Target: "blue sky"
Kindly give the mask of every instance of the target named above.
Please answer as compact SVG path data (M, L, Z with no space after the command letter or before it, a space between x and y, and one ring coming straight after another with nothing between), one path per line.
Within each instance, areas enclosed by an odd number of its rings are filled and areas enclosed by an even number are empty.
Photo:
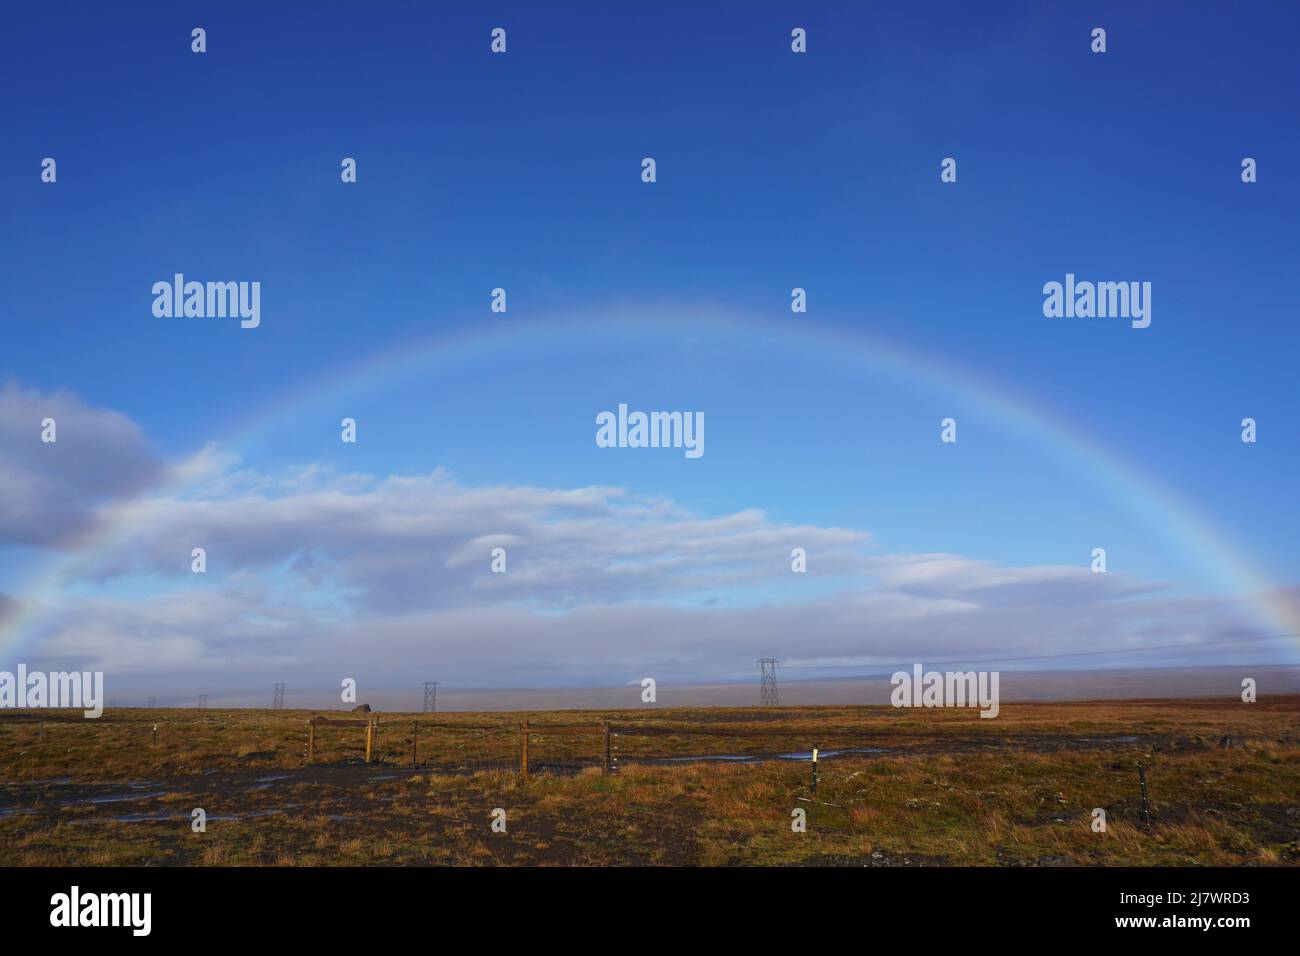
M261 668L335 659L311 634L424 627L398 614L518 614L573 626L619 611L648 631L626 645L557 644L548 664L480 667L448 650L457 677L482 683L618 681L631 666L659 661L681 679L728 676L755 656L887 658L925 650L930 615L971 612L933 651L985 657L1015 627L1006 652L1257 635L1285 624L1240 609L1258 603L1221 565L1246 560L1258 591L1300 582L1295 369L1296 61L1294 4L827 4L659 5L645 12L604 5L473 5L454 11L413 4L322 4L296 15L251 4L115 9L73 4L14 11L0 67L6 98L0 288L6 304L0 380L9 383L4 452L25 495L82 513L77 535L43 539L15 505L8 542L0 536L0 595L46 604L22 625L27 656L66 660L99 654L127 678L182 681L231 657L203 614L236 614L252 633L276 608L285 649L271 664L244 646L230 684ZM1026 593L945 575L924 609L870 606L833 645L791 633L708 643L762 609L787 611L811 633L857 598L920 600L913 572L945 554L966 574L1058 582L1045 568L1083 568L1105 546L1117 593ZM397 486L441 468L460 494L500 494L481 521L439 528L384 574L348 563L393 554L379 529L412 517ZM642 409L701 409L707 420L707 454L594 447L594 415L623 401ZM150 286L178 271L195 280L260 280L263 323L153 317ZM1083 279L1151 281L1153 323L1043 317L1041 287L1070 271ZM122 477L97 486L94 455L43 473L24 423L63 390L70 421L94 422ZM711 560L660 580L683 557L680 530L660 524L640 557L611 557L580 534L617 537L646 519L610 501L664 501L702 526L681 533ZM494 534L513 534L511 571L535 589L507 593L447 572ZM596 505L601 521L571 535L551 498L512 512L511 489L622 488ZM735 619L696 621L690 645L662 645L648 622L701 608ZM767 555L716 540L711 522L755 512ZM302 516L255 545L245 521L251 497ZM238 603L178 621L156 607L197 593ZM1214 531L1234 557L1191 546L1167 507ZM360 537L292 537L339 519L333 495L347 500ZM153 479L202 453L202 481L161 490ZM221 541L202 580L186 573L193 536ZM788 574L790 543L816 541L807 578ZM134 506L129 542L86 546ZM64 623L110 601L102 633ZM401 637L372 679L401 680ZM881 645L880 614L920 622ZM443 513L449 486L439 478L418 505ZM1079 440L1122 466L1099 477ZM49 594L32 571L69 562ZM338 442L340 417L358 418L358 444ZM957 417L959 443L940 445L938 421ZM1259 421L1258 444L1238 440L1243 416ZM808 289L808 314L790 313L793 286ZM490 29L508 30L508 53L489 52ZM357 159L358 183L340 183L341 158ZM794 26L808 30L808 54L790 52ZM488 310L496 286L508 290L508 314ZM956 158L958 182L940 183L939 162ZM1256 646L1253 658L1283 659L1285 644ZM208 52L190 52L192 27L207 29ZM58 160L57 183L39 181L45 156ZM1241 183L1245 156L1258 160L1259 182ZM1107 29L1107 53L1088 49L1095 26ZM656 158L658 182L640 181L644 156ZM1126 484L1140 474L1168 498Z

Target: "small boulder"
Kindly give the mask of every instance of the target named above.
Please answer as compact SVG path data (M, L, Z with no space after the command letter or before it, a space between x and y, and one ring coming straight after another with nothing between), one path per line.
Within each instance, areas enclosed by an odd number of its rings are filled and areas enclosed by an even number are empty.
M361 703L352 708L352 713L371 713L372 710L369 704Z

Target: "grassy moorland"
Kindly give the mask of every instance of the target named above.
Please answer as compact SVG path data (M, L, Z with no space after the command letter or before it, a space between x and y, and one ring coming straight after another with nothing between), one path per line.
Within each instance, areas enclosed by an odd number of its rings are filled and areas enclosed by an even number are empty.
M1293 864L1300 859L1300 695L1244 704L1232 698L1004 705L997 719L980 719L973 710L897 710L887 707L724 708L492 714L380 714L376 763L363 764L363 730L334 727L318 730L316 759L305 761L307 711L112 710L96 721L65 712L0 711L0 859L11 865L668 864L1012 865ZM606 775L600 736L533 737L529 780L517 775L519 720L536 724L612 725L616 772ZM810 763L796 756L816 745L824 751L855 749L822 761L816 796L810 790ZM1152 823L1142 824L1137 762L1147 764ZM191 832L193 808L207 812L207 832ZM792 832L792 810L806 810L806 832ZM1092 830L1094 807L1107 811L1106 832ZM491 829L496 807L506 811L506 833Z

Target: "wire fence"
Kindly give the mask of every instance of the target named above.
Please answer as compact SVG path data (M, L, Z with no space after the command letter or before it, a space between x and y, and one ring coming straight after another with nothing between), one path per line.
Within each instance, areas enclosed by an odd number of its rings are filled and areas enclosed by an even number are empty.
M368 763L385 768L442 773L473 773L482 771L569 774L595 769L613 773L635 765L672 765L693 762L732 764L811 761L814 746L823 760L909 755L948 745L948 738L928 740L895 731L879 718L819 723L792 718L790 727L756 713L737 723L659 718L604 720L573 716L568 725L502 716L488 721L413 714L322 715L301 711L193 710L164 712L108 711L98 720L85 720L78 711L0 711L0 772L78 770L92 765L106 774L140 765L177 774L262 767L340 767ZM1077 739L1061 737L1061 747L1145 749L1153 735L1096 732ZM996 749L1043 741L1031 734L977 733L978 724L960 741L964 750Z

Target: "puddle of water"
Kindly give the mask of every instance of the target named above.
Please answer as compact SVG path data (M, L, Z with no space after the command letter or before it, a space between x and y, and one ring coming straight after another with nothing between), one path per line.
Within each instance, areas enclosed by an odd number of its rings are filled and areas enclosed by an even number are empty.
M151 822L188 822L191 818L189 814L156 814L140 813L138 814L125 814L70 821L73 825L82 825L99 824L111 822L124 823ZM242 814L210 815L206 818L208 822L233 822L270 816L287 812L287 807L247 812Z
M819 759L825 759L848 754L881 753L887 752L885 748L868 748L850 748L827 750L819 750ZM778 759L798 761L812 761L812 752L808 751L779 754Z
M220 820L235 821L266 817L274 815L287 813L289 808L285 807L256 811L251 811L246 813L227 816L208 817L209 821L215 819Z
M272 775L268 775L255 778L256 781L260 783L268 783L280 780L289 779L291 775L287 774L276 774Z
M102 804L135 800L151 799L165 795L166 791L153 791L101 796L72 801L74 803L89 803L97 805Z
M30 814L39 812L34 808L0 808L0 819L25 814Z
M748 755L718 754L660 758L647 758L648 762L661 764L676 763L699 762L760 763L768 759L811 762L812 757L811 751L777 754L774 759ZM819 750L819 760L848 755L884 753L889 752L887 748L864 747L824 750ZM636 762L636 757L628 757L629 762Z
M759 758L749 755L703 755L694 756L663 758L664 762L705 762L709 761L728 762L758 762Z

